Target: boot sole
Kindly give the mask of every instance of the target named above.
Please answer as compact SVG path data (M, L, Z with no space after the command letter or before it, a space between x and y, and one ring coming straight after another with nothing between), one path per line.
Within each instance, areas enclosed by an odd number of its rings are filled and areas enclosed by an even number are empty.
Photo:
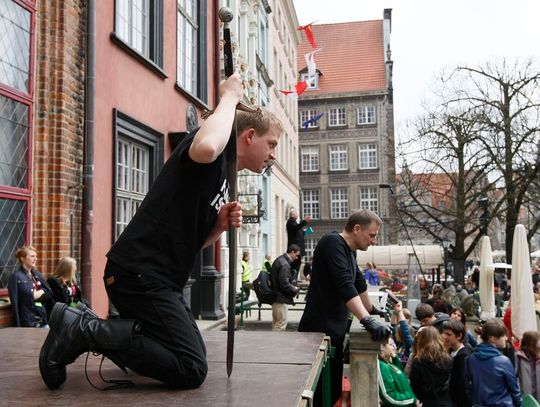
M63 368L63 378L60 377L59 380L51 381L49 377L50 372L47 371L47 354L54 336L57 334L58 328L58 322L62 315L66 310L68 306L67 304L56 303L60 305L53 308L49 322L50 329L45 341L40 351L39 364L40 373L45 384L51 389L57 389L66 381L66 367Z

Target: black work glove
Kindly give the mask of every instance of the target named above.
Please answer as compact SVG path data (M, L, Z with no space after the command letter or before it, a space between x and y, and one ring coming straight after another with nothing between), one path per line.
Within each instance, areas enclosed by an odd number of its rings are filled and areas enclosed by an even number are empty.
M391 331L388 325L384 323L379 322L371 316L367 316L360 320L360 322L368 332L370 332L374 341L382 341L391 335Z
M386 316L386 311L383 309L379 308L374 305L372 305L372 308L370 312L369 311L370 315L377 315L383 318L387 317Z

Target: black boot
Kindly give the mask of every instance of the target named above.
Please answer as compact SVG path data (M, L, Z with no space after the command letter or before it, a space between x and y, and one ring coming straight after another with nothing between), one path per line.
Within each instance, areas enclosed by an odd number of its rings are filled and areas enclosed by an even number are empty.
M101 352L111 350L122 349L129 346L131 342L134 328L136 324L134 320L103 320L96 318L94 314L88 310L83 311L58 302L53 309L49 323L50 331L41 349L39 361L40 373L46 385L51 389L55 389L61 386L66 380L66 365L74 362L83 353L89 351Z

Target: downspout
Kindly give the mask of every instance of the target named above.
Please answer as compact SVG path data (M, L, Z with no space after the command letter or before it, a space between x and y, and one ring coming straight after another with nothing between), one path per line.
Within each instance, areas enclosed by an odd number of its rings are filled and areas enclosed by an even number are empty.
M219 84L221 80L221 63L220 56L221 58L220 45L221 44L220 37L220 22L217 16L219 9L220 0L214 0L213 4L214 10L213 16L215 21L214 36L214 56L215 60L214 71L214 93L213 108L215 108L219 101ZM222 273L221 244L221 237L214 244L214 264L217 271Z
M95 56L96 34L96 4L95 0L87 0L86 13L87 18L86 27L86 70L85 77L85 121L84 144L83 185L82 202L81 273L83 296L91 301L92 297L92 241L93 219L93 191L94 169L95 98Z

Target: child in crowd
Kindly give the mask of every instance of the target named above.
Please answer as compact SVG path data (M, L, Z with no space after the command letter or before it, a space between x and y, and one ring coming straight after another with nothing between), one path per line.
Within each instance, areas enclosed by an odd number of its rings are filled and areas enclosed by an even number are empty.
M399 357L396 353L396 345L392 339L388 338L385 342L380 345L379 362L379 368L378 372L379 376L379 393L382 406L417 406L417 401L402 367Z
M452 358L445 349L442 338L438 330L432 326L424 326L419 329L415 338L415 353L411 367L410 380L411 386L416 396L422 403L422 407L451 407L452 403L449 392L450 376L453 363Z
M459 321L466 327L466 317L465 313L462 308L458 307L453 307L450 312L450 318ZM466 330L466 334L464 338L462 338L464 344L470 346L472 351L477 345L477 341L474 335L468 330Z
M533 331L528 331L523 334L521 341L521 349L516 354L516 368L522 395L528 394L532 395L536 400L540 400L540 333Z
M397 345L397 353L402 363L405 365L409 358L414 340L412 335L413 335L411 323L412 323L412 317L410 312L407 308L402 308L402 303L398 302L395 306L390 320L394 333L395 341Z
M465 384L467 393L474 405L489 406L513 406L520 407L523 403L513 366L509 359L496 348L505 348L507 339L507 329L499 319L494 318L487 321L482 325L481 336L482 341L475 349L470 357L465 362Z
M446 349L449 351L453 359L453 364L450 381L450 397L455 407L469 407L472 405L465 392L464 371L465 360L472 352L471 348L463 344L465 336L466 338L465 327L459 320L451 319L443 324L442 335Z

